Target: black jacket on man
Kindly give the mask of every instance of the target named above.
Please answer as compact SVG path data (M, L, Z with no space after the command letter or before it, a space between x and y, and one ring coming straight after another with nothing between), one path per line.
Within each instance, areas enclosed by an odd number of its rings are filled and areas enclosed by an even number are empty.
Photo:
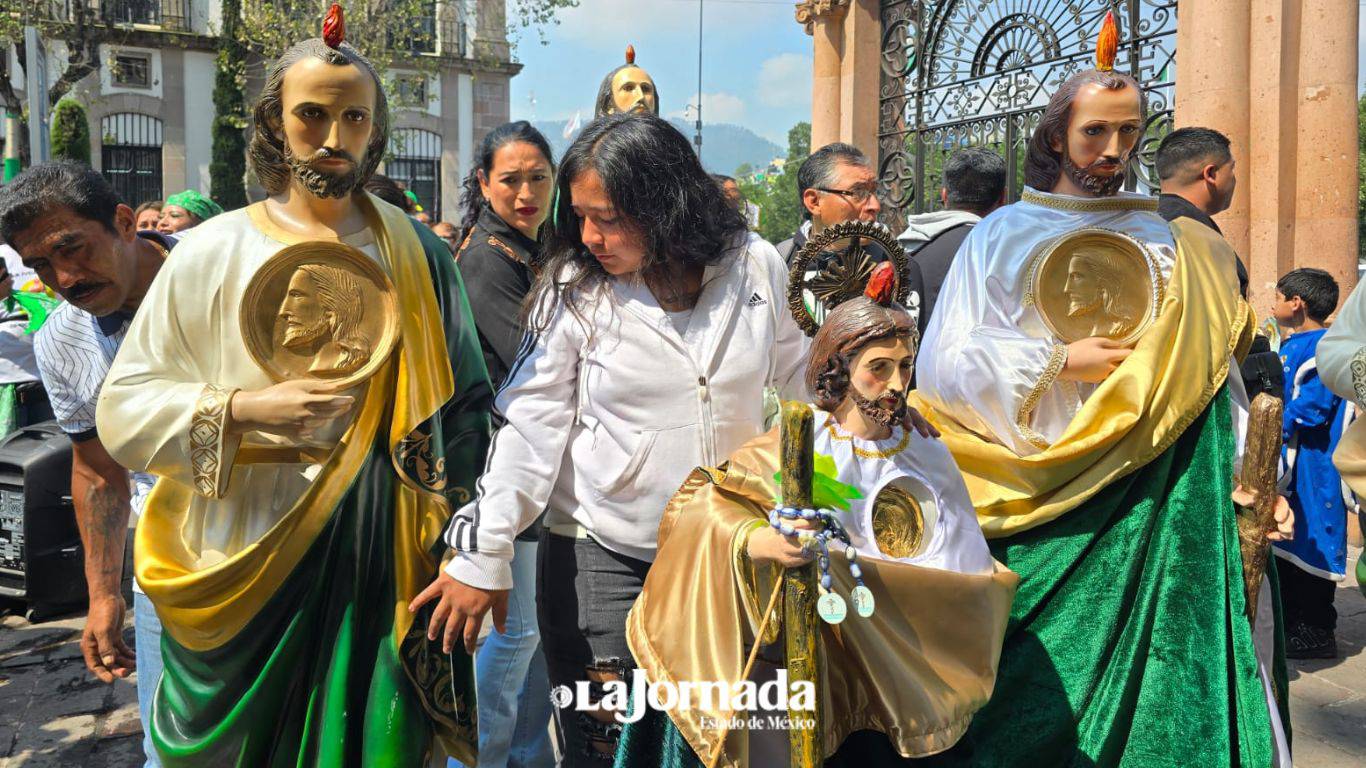
M1247 356L1241 365L1241 373L1249 399L1262 392L1267 392L1279 398L1284 396L1284 378L1279 357L1270 347L1269 341L1259 334L1254 337ZM1185 198L1174 194L1161 194L1158 203L1158 214L1168 222L1183 217L1192 219L1222 234L1221 230L1211 217ZM1249 274L1241 258L1235 254L1235 262L1241 295L1245 300L1248 294Z

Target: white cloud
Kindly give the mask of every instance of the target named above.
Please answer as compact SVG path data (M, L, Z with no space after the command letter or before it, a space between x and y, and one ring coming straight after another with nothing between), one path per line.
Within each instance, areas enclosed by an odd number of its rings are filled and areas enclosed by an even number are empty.
M743 99L733 94L724 92L710 93L703 92L702 97L702 116L704 123L729 123L742 124L745 118L746 105ZM693 93L686 102L687 107L670 112L667 116L690 120L696 120L695 112L690 107L697 105L697 94Z
M616 51L624 50L626 43L636 41L643 65L647 60L646 51L641 48L640 41L658 35L672 36L683 30L689 30L689 39L695 41L698 21L698 3L685 0L581 0L578 6L557 12L558 26L549 28L548 37ZM762 4L744 3L727 3L720 7L710 5L704 8L704 22L709 31L716 24L751 26L771 16L773 9ZM666 55L666 51L651 51L656 56Z
M758 78L758 99L762 105L770 107L807 107L811 105L812 92L811 83L813 62L811 56L794 53L783 53L765 60L761 65Z

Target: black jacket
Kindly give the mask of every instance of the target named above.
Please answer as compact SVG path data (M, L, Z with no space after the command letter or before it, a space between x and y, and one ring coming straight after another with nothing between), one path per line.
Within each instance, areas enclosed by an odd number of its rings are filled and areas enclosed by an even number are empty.
M496 390L501 387L513 365L524 331L520 319L522 304L534 281L533 265L539 252L539 245L505 222L489 208L485 208L455 255L467 292L491 382Z
M506 223L487 206L456 252L455 258L465 286L487 369L495 392L501 388L514 364L525 333L520 317L522 305L535 280L533 266L538 263L539 244ZM516 536L518 541L536 541L542 525L539 519ZM494 429L503 426L501 414L495 409L493 413Z
M911 267L918 267L921 282L920 291L920 300L919 327L922 337L932 315L941 286L958 251L974 225L970 223L963 223L945 230L923 244L911 255Z
M1259 333L1253 340L1247 356L1241 366L1241 373L1249 399L1264 391L1280 398L1284 395L1284 377L1278 354L1271 350L1269 341ZM1174 194L1161 194L1158 203L1158 214L1168 222L1183 217L1190 218L1222 234L1221 230L1212 218L1186 199ZM1241 258L1235 254L1235 262L1241 295L1245 300L1248 294L1249 274Z

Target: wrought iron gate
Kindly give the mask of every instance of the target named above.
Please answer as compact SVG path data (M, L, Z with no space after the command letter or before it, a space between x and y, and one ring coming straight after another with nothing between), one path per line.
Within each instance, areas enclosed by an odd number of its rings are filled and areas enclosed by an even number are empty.
M1094 40L1106 12L1113 10L1121 30L1116 68L1136 76L1146 95L1148 116L1130 188L1156 189L1157 183L1151 160L1157 145L1171 128L1175 80L1176 0L881 0L882 37L879 130L879 170L883 220L896 231L905 224L905 215L940 208L941 167L948 154L966 146L988 146L1002 153L1007 161L1010 199L1016 199L1022 187L1026 145L1051 94L1073 73L1093 65Z

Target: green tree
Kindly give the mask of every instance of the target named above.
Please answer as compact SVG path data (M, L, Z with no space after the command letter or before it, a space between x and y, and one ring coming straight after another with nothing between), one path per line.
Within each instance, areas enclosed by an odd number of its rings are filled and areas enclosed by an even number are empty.
M794 126L788 133L788 151L781 173L769 175L757 180L740 179L741 190L746 199L756 204L760 210L758 231L761 237L773 243L777 243L792 236L801 225L803 208L797 193L796 179L801 163L810 155L810 123L802 122Z
M86 108L74 99L68 98L60 101L56 106L51 119L51 150L53 159L69 159L88 165L91 161L91 140Z
M245 188L246 154L245 130L248 124L244 97L246 50L240 39L241 0L222 0L222 28L219 35L213 96L215 115L212 125L212 157L210 167L211 197L227 211L247 205Z

